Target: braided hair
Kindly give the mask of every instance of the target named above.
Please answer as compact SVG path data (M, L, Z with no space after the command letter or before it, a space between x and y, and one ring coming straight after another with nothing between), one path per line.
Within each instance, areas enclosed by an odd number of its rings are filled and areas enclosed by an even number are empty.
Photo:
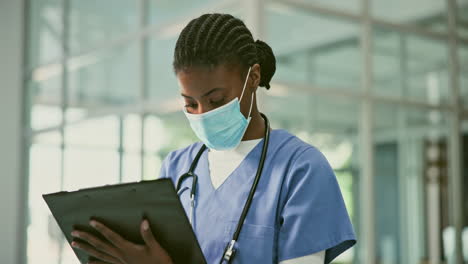
M270 46L261 40L254 41L251 33L242 20L228 14L212 13L214 14L204 14L190 21L180 34L175 47L173 66L175 73L192 66L202 66L215 67L224 63L228 63L232 65L240 65L246 68L257 63L260 65L261 72L261 78L259 86L263 87L270 88L270 82L276 70L276 59Z

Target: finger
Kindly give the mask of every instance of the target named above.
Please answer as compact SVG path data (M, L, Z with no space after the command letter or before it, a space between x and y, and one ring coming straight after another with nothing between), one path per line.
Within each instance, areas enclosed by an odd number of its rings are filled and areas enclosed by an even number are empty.
M85 241L99 251L100 251L114 257L118 259L121 259L121 255L119 251L113 246L103 241L91 234L83 231L74 230L71 234L73 236Z
M107 227L103 224L94 220L90 220L90 225L98 231L109 241L118 248L121 249L128 245L128 241L124 239L118 234Z
M79 249L85 252L89 255L99 259L108 263L115 264L120 264L120 261L119 261L113 257L97 250L90 246L85 244L86 243L82 243L74 241L71 243L72 247Z
M156 253L163 262L161 263L172 263L172 260L167 251L165 251L157 241L154 236L149 225L148 219L147 221L146 219L142 221L142 222L140 230L144 241L145 241L146 246L149 247L149 250L155 250L152 252Z
M159 248L160 246L159 244L154 237L154 236L149 225L149 223L147 219L143 220L140 227L140 231L143 239L146 245L150 247L151 248L155 248L153 247Z

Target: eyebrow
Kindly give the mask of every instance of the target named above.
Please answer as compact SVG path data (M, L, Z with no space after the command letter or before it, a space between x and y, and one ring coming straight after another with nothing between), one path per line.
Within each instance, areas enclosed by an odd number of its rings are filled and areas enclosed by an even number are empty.
M217 91L222 90L225 88L217 87L212 89L206 93L201 96L204 97L205 97ZM184 96L182 97L193 99L193 97L186 95L182 93L181 92L181 96Z

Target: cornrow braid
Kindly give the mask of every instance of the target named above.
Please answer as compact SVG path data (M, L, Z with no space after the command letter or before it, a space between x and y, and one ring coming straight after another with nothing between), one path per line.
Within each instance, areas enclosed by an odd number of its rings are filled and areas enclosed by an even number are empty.
M214 14L204 14L190 21L180 34L175 46L173 66L175 73L192 66L202 66L215 67L224 63L238 63L242 66L247 67L251 66L256 63L260 64L261 74L260 86L270 88L270 82L276 70L276 59L270 46L261 40L254 41L252 34L243 21L229 14L212 13Z
M216 29L219 29L219 27L227 22L230 18L229 16L224 16L219 14L215 14L211 16L215 18L215 19L213 23L212 23L207 35L206 36L203 46L208 47L210 42L207 40L213 40L213 39L216 35Z

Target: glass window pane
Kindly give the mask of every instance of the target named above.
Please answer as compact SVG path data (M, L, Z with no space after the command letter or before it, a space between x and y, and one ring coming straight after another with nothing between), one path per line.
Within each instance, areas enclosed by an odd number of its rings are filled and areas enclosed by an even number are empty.
M126 152L135 152L139 153L141 150L141 142L142 130L141 132L142 124L142 119L139 115L135 114L126 115L123 119L123 147Z
M70 27L69 31L70 49L73 55L99 46L106 45L111 40L117 39L128 33L133 32L137 30L138 22L137 12L138 8L138 1L118 0L103 0L99 1L89 0L82 0L78 1L69 1L70 5L70 15L69 19Z
M171 113L169 113L163 116L147 116L145 119L145 144L144 148L147 155L154 155L163 160L170 151L185 147L199 140L194 134L186 118L181 110Z
M151 180L159 178L160 175L159 175L162 162L162 159L155 155L145 155L144 160L144 170L143 179L146 180Z
M435 104L450 103L452 102L449 90L448 46L445 42L392 31L381 28L377 28L373 34L373 68L375 91L377 94L391 97L398 97L420 101Z
M141 163L141 155L138 153L124 153L122 167L123 165L123 175L122 182L131 182L140 181L142 178Z
M355 13L359 13L361 9L360 7L361 5L361 1L359 0L307 0L304 2L308 2L322 6L327 6L325 7L340 9L348 11Z
M358 119L357 108L358 103L351 98L343 99L319 95L296 90L294 87L286 87L287 93L279 96L270 96L270 90L259 96L267 96L264 100L264 108L259 111L265 111L271 118L272 127L276 127L288 129L293 133L296 134L303 130L314 130L333 131L333 133L341 133L356 132ZM295 128L300 128L300 131L296 131Z
M36 104L32 106L31 116L32 130L45 129L51 127L56 127L61 124L62 118L62 111L60 107L51 105Z
M79 121L81 121L85 119L89 113L89 112L86 108L82 107L77 107L69 106L66 108L65 117L67 124L70 124L75 123Z
M104 105L119 105L132 103L139 99L140 92L138 66L138 60L136 44L129 45L99 52L93 53L75 58L68 63L69 76L68 79L68 95L69 104L75 107L82 105L85 107L96 107Z
M82 188L118 183L119 163L118 152L115 150L69 147L65 149L64 176L64 189L68 191L75 190Z
M459 18L464 21L468 21L468 0L457 0L457 9Z
M30 123L32 130L45 129L51 127L56 127L60 125L62 121L61 98L61 76L53 76L55 77L40 81L31 81L28 86L30 97L31 110L30 119Z
M29 170L29 191L28 195L29 213L29 220L27 232L28 239L27 248L27 258L28 264L59 263L60 249L62 234L43 199L42 194L57 192L61 190L61 151L58 145L54 146L46 146L38 144L33 144L30 149Z
M373 0L371 4L372 15L377 18L387 20L391 22L402 24L407 24L424 28L439 32L447 32L447 25L446 6L445 1L433 0L414 0L410 1L400 0L395 1L379 0Z
M449 214L448 193L448 156L449 150L448 139L450 135L450 117L448 113L435 110L420 109L388 104L379 104L375 106L374 123L374 159L375 179L374 183L376 223L376 249L377 262L386 263L421 263L428 259L435 248L440 249L449 247L452 243L447 241L443 234L449 226L448 218Z
M140 115L136 114L128 114L123 119L123 144L122 177L122 182L131 182L138 181L142 179L141 147L142 137L142 119Z
M360 89L361 63L359 43L359 26L348 21L333 19L288 8L278 8L279 3L273 5L268 4L266 16L268 28L267 41L274 51L278 61L275 75L272 82L285 82L306 83L325 88Z
M468 0L457 0L457 5L456 9L458 13L458 19L457 24L458 34L466 39L468 39Z
M460 67L460 71L459 75L460 77L459 82L460 88L461 102L464 108L468 108L468 45L464 45L466 46L460 46L458 54L459 56L458 60Z
M464 24L467 26L458 26L458 34L459 36L464 38L465 40L468 39L468 22Z
M59 128L58 130L54 130L46 132L42 132L38 134L35 134L32 140L33 145L35 143L45 146L58 146L62 143L62 139Z
M205 7L210 7L218 2L214 0L201 0L197 1L187 0L180 0L176 1L170 0L150 0L149 5L148 12L150 23L155 24L163 24L169 22L173 22L182 20L186 20L189 16L195 18L196 16L195 11L198 11ZM185 24L188 21L184 21Z
M145 125L144 152L145 150L143 173L143 179L147 180L159 177L160 167L163 160L170 152L187 146L199 140L194 134L181 110L179 110L162 116L148 115L144 119Z
M462 131L461 130L462 138L462 150L461 148L463 158L462 163L463 190L462 194L463 218L462 243L463 252L464 260L467 264L468 260L468 192L465 190L468 190L468 161L467 163L468 157L468 118L462 121L461 127Z
M457 23L458 31L459 35L465 38L466 39L468 39L468 0L457 0L457 5L456 9L458 13L458 19Z
M32 69L37 66L53 62L59 59L61 55L61 43L63 31L62 14L62 5L63 1L59 0L42 0L40 1L29 1L28 23L28 69Z
M90 147L97 147L117 150L119 145L119 127L118 118L115 116L106 116L103 117L86 120L66 126L65 131L65 142L67 146Z
M159 151L158 153L160 157L164 157L169 151L185 147L200 140L196 137L191 128L188 121L182 111L180 110L160 117L163 122L163 129L165 129L167 137L167 141Z
M164 109L166 108L170 110L174 107L182 105L182 101L180 99L180 91L177 80L172 67L174 50L178 34L178 32L169 38L163 37L151 37L148 42L149 47L148 76L148 84L149 96L154 103Z
M281 82L306 83L316 75L311 72L306 71L310 65L310 60L311 62L313 56L302 53L296 53L298 54L282 55L277 55L276 58L277 68L272 80L273 81Z
M160 149L164 148L169 140L170 136L168 132L165 127L162 119L156 116L152 115L145 116L145 128L144 135L145 133L144 144L144 148L147 153L152 154L156 154Z

